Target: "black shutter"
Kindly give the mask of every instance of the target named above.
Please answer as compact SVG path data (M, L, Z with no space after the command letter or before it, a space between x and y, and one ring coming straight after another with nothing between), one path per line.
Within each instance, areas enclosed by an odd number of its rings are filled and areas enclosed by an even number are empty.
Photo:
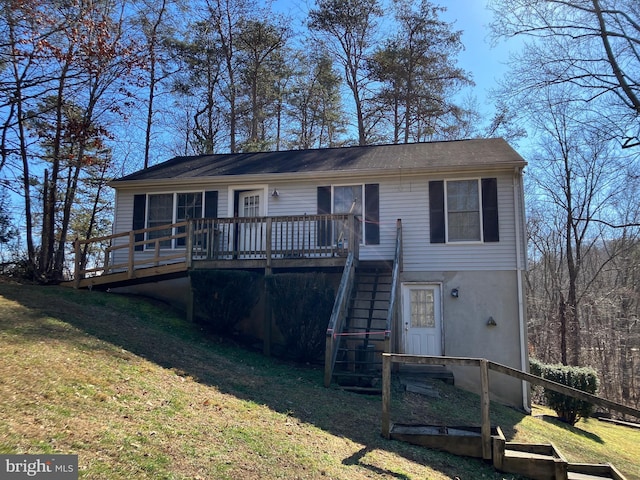
M327 215L331 213L331 186L324 186L322 187L317 187L317 213L320 215ZM317 242L318 246L328 246L333 244L332 231L332 225L330 221L323 220L319 220L317 227Z
M365 208L365 245L378 245L380 242L379 207L379 184L365 184L365 199L366 203Z
M132 229L135 230L144 229L146 221L146 194L140 194L134 195L133 210L133 222ZM135 235L135 242L139 242L144 240L144 233L139 233ZM135 248L136 251L141 251L144 249L144 245L136 245Z
M445 221L444 198L444 181L429 181L429 203L430 225L430 243L445 243Z
M217 218L218 200L218 191L206 191L205 195L204 218Z
M482 190L482 213L484 241L487 242L499 242L498 202L497 197L497 178L485 178L481 180Z

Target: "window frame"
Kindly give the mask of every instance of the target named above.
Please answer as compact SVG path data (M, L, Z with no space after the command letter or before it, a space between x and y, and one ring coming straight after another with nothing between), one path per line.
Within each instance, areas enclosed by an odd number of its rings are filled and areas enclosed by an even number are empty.
M174 224L187 219L177 219L178 211L178 195L200 195L200 217L196 218L204 218L205 214L205 205L206 199L204 190L198 190L194 191L164 192L146 193L145 220L145 228L149 228L150 201L153 196L172 195L172 218L169 224ZM186 242L182 245L179 239L171 239L169 245L161 243L160 248L162 250L167 250L182 249L186 248ZM145 243L144 248L145 251L152 250L155 248L152 243ZM177 233L176 228L172 228L169 235L176 235ZM148 237L151 232L145 232L145 241L153 239Z
M365 183L345 183L343 184L331 184L331 213L336 214L349 213L347 212L343 212L337 213L335 210L335 192L336 188L355 187L360 187L361 197L360 202L361 212L355 215L360 218L360 245L365 246L365 223L364 219L366 218L366 197L365 199L366 192ZM337 232L334 232L334 237L335 235Z
M480 244L484 243L484 238L482 185L482 179L477 177L470 177L472 178L444 179L444 210L445 244L454 244L458 245L465 244ZM476 239L450 240L449 235L450 232L449 217L450 212L448 202L449 184L459 182L470 182L475 180L477 191L477 207L478 231L478 238Z

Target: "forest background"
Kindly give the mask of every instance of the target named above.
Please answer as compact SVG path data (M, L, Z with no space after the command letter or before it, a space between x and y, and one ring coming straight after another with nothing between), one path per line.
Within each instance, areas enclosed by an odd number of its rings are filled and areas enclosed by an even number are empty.
M526 180L529 247L527 294L531 355L545 362L593 366L600 374L602 396L640 408L640 278L638 162L640 157L640 4L635 0L490 0L487 32L498 45L507 40L512 47L503 78L495 83L488 106L474 85L473 73L458 66L464 38L440 3L418 0L320 0L308 4L229 0L0 0L0 253L4 272L51 284L67 277L72 239L111 234L112 196L107 181L178 155L447 140L500 136L510 141L528 161ZM81 263L100 262L101 251L84 250Z

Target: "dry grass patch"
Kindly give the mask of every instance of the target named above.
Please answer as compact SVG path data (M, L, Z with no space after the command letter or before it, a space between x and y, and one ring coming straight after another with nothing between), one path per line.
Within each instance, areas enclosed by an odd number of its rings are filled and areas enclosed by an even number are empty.
M296 479L319 478L362 479L493 479L514 478L496 473L486 463L383 439L380 435L381 399L323 388L321 368L278 362L238 347L228 340L206 336L165 306L110 294L0 283L0 409L5 420L0 424L0 452L5 453L78 453L81 477L93 479ZM477 398L443 386L441 403L415 395L394 391L393 416L404 421L446 422L453 413L444 406L457 402L468 416L467 405L476 405ZM514 431L523 416L511 410L498 408L492 413L499 424L509 423Z

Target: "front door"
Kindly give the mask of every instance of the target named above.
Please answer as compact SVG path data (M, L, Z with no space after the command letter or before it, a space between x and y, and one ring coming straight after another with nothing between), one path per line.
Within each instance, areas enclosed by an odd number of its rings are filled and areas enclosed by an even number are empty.
M258 219L264 215L264 190L253 190L251 191L244 191L239 193L239 206L238 210L239 216L246 220L241 221L238 231L238 243L239 253L242 258L256 258L261 257L265 249L265 226L263 221Z
M431 284L408 284L402 286L403 298L403 341L405 354L438 356L442 355L442 328L440 286Z

